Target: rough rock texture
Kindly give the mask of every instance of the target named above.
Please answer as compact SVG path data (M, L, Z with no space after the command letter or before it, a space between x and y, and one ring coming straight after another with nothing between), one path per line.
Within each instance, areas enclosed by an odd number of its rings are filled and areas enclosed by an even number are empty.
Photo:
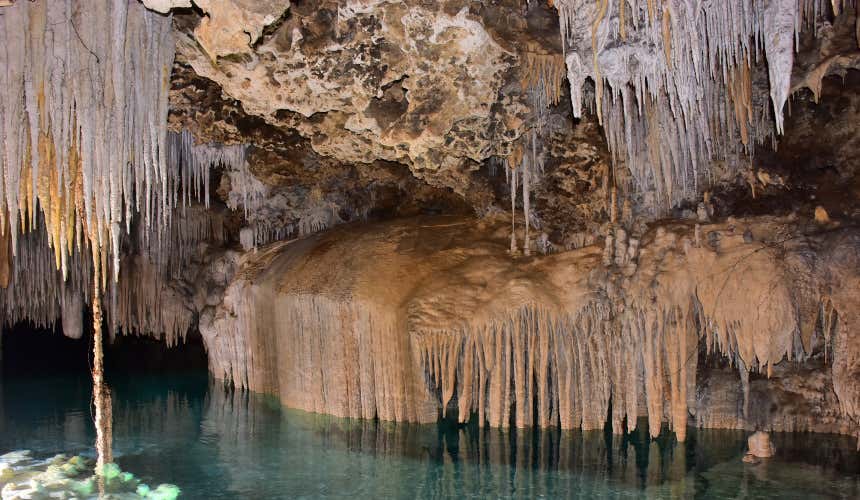
M692 8L675 2L653 12L643 4L620 10L612 0L595 36L590 23L591 3L575 13L576 20L588 24L570 43L566 73L557 12L540 2L483 4L457 1L407 3L355 0L314 5L261 2L251 7L232 0L216 7L199 5L205 16L187 12L176 17L180 37L171 103L173 126L192 129L200 140L246 142L267 150L264 155L251 148L251 169L266 185L278 180L288 193L270 196L263 213L248 222L254 232L272 232L318 212L320 196L307 196L318 186L325 207L337 206L338 217L328 217L333 224L359 219L367 212L390 213L391 206L416 206L422 211L460 213L465 206L482 216L510 207L510 188L498 173L527 145L530 129L542 128L539 151L545 170L532 184L531 225L542 239L542 248L575 248L604 236L616 186L619 213L625 203L638 220L652 218L661 199L672 199L674 214L716 192L754 183L759 191L778 191L783 184L779 166L759 164L773 144L758 144L774 130L768 115L761 118L756 110L768 108L769 75L762 61L740 74L730 73L727 93L707 97L719 109L705 130L693 124L708 108L684 117L691 146L677 146L668 138L657 156L646 160L636 144L642 137L615 115L605 117L604 127L598 127L599 106L575 120L567 99L591 103L595 90L589 82L570 97L563 78L572 70L570 56L577 53L583 76L598 69L619 95L602 99L627 115L642 114L643 98L618 85L636 69L610 64L625 53L633 60L661 61L664 42L674 46L668 66L663 61L647 71L679 73L681 81L705 71L706 63L685 74L681 69L700 48L681 26ZM774 76L782 88L790 76L792 96L809 89L820 98L825 75L843 75L856 64L856 14L849 2L832 17L829 4L813 15L808 7L801 7L800 49L787 73ZM791 108L778 151L808 142L798 139L797 108ZM618 43L601 44L595 68L590 70L591 41L617 38L619 34L605 26L618 21L629 29ZM756 16L741 30L784 34L781 25L768 26ZM360 186L318 181L318 171L349 179L358 173ZM728 35L707 59L723 71L713 59L739 41ZM754 151L753 161L714 152ZM216 24L224 42L214 44L206 32ZM557 3L564 21L577 1ZM417 204L410 204L410 194L391 200L396 191L417 192ZM634 16L656 18L632 30ZM668 119L656 100L651 114ZM545 102L534 99L533 88L546 94ZM661 19L671 20L668 35L662 31ZM602 136L606 131L613 146L611 155ZM852 154L832 151L829 157L849 158ZM790 168L809 169L809 162L796 162ZM678 160L686 153L697 159L692 163ZM702 7L708 12L722 11L719 5ZM785 50L767 52L776 61ZM279 176L279 170L294 170L294 175ZM682 165L669 173L665 163ZM414 211L397 209L394 213L407 216ZM659 165L664 172L642 173ZM707 28L715 36L723 25ZM258 237L262 243L283 237ZM684 102L699 98L688 91ZM243 15L224 16L234 9ZM674 180L684 185L672 190ZM523 206L522 195L513 204Z
M248 226L261 233L260 243L302 234L299 228L321 211L329 212L323 228L336 223L362 220L370 216L414 215L422 212L443 210L448 213L473 213L475 205L488 204L489 191L482 199L477 192L467 200L448 189L434 187L414 177L405 166L392 162L378 161L368 164L343 163L314 152L310 141L291 129L270 124L261 118L246 113L240 102L224 96L220 87L212 81L198 76L187 66L175 65L172 80L170 125L175 130L189 130L196 137L223 144L252 144L247 156L249 173L257 180L265 191L265 197L242 218L237 216L235 224ZM239 190L228 175L221 174L218 196L227 203ZM275 229L295 227L276 236ZM267 237L263 237L266 230L272 230Z
M253 44L241 43L214 56L198 34L202 20L195 14L177 15L177 27L181 33L171 95L171 126L191 129L200 140L253 143L249 159L251 171L268 186L274 181L292 192L282 200L271 200L271 225L286 225L311 205L304 194L307 184L318 186L327 202L337 205L349 221L364 211L391 213L391 207L413 205L423 211L461 213L463 206L478 214L491 214L511 206L505 163L516 169L530 129L541 128L538 150L544 169L532 177L531 225L556 247L568 248L592 241L594 232L609 216L609 155L594 116L571 120L570 106L564 101L563 66L556 14L540 1L527 5L509 0L486 6L475 2L418 2L352 1L328 2L312 7L298 3L281 6L281 18L268 26ZM227 23L213 18L234 34L257 33L238 17ZM321 175L350 179L359 176L361 185L348 186L318 181ZM392 194L400 191L402 200L392 202ZM396 215L417 213L397 208Z
M214 374L239 386L278 395L287 406L344 416L427 422L449 413L463 422L476 414L480 422L496 426L560 425L564 428L601 429L609 414L613 430L634 429L637 415L648 415L651 436L656 436L665 420L683 440L690 412L696 411L698 350L724 355L740 373L733 383L748 388L751 373L772 374L787 364L813 355L813 338L822 338L826 347L858 327L853 316L832 312L855 307L844 300L858 295L856 265L838 255L860 250L855 229L820 230L817 226L786 219L765 218L708 225L673 224L647 233L641 246L616 231L616 241L605 248L594 246L537 258L513 258L507 254L506 223L445 217L415 219L372 226L349 225L322 235L274 245L244 259L236 280L227 288L222 305L204 312L200 325ZM848 385L851 401L858 386L836 367L853 363L853 349L832 351L834 385ZM751 401L748 389L737 395L728 427L745 427ZM858 422L850 404L836 412L831 430L856 434ZM815 411L806 399L793 409L798 416ZM766 384L765 393L778 392L778 385ZM810 418L806 428L824 431Z
M350 2L339 6L334 3L292 7L287 17L259 41L260 21L225 18L222 22L238 37L245 35L244 43L210 40L206 19L194 30L194 38L179 41L180 59L188 63L196 73L220 84L229 95L241 101L249 113L276 123L285 123L310 139L316 152L343 161L370 163L376 160L407 162L420 178L423 171L460 170L462 162L480 162L503 148L505 123L499 119L493 105L516 56L497 43L468 8L450 10L424 3ZM282 5L271 13L276 18L286 13L288 5ZM237 8L237 2L222 2L224 11ZM463 190L463 183L453 179L447 185ZM500 125L503 130L486 135ZM517 138L515 129L507 141Z

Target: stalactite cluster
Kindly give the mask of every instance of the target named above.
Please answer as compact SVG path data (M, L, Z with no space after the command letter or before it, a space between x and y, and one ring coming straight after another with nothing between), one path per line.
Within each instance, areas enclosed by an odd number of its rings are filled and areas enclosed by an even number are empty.
M531 253L532 241L530 231L538 222L531 205L533 191L543 175L545 159L543 150L548 116L547 108L558 104L561 94L561 86L564 76L564 59L557 55L525 52L522 70L521 86L527 93L530 106L529 127L505 159L507 166L505 170L507 183L510 187L512 225L510 250L513 255L518 250L516 226L517 191L522 190L523 226L523 253L528 257Z
M532 244L530 229L535 224L535 214L531 207L532 190L539 181L543 173L544 167L544 158L541 150L542 146L537 124L522 141L525 145L525 152L521 145L517 145L511 155L507 157L506 179L510 187L511 205L511 243L510 250L513 255L518 251L516 232L516 214L517 190L522 189L523 224L524 226L522 247L524 255L530 255ZM539 115L536 121L540 122L541 117Z
M563 83L565 76L565 64L563 56L556 54L544 54L526 50L523 55L524 60L521 69L522 74L521 83L523 90L537 88L541 94L541 98L544 102L554 105L558 104L561 97Z
M150 12L137 0L0 2L0 322L61 326L68 337L83 337L83 309L92 307L97 332L149 335L175 346L198 321L214 375L242 388L275 394L288 406L340 416L430 422L444 415L497 427L601 428L608 418L614 431L634 430L639 416L647 416L652 437L666 424L683 440L690 422L745 427L756 379L783 369L785 360L805 360L823 345L827 389L837 396L826 430L856 433L860 422L860 393L855 382L860 365L857 230L839 222L857 215L818 207L814 221L765 217L715 223L708 196L689 220L655 223L649 231L634 215L658 216L700 197L720 167L731 175L748 165L756 145L782 134L798 37L826 12L838 14L854 0L557 0L563 52L554 55L526 40L547 40L535 18L490 30L486 25L503 7L487 4L480 15L454 1L437 10L417 6L406 15L393 2L329 11L338 21L321 27L301 7L276 20L251 47L240 29L237 53L210 60L188 17L174 26L171 16ZM740 388L740 414L695 415L698 359L717 358ZM172 96L194 112L200 88L224 90L214 120L190 130L168 130L167 119L176 32L183 47ZM487 216L482 219L430 217L316 233L348 221L399 213L408 200L412 214L425 210L444 191L429 210L447 212L458 194ZM562 206L583 207L590 231L555 238L549 219ZM558 105L567 77L575 119L587 108L596 114L610 149L599 139L597 122L576 122ZM245 217L227 218L212 197L219 170L224 204ZM504 169L510 200L501 182L477 167L487 160ZM750 173L750 187L771 185L766 171ZM827 62L809 84L817 101ZM511 223L495 216L501 199L511 207ZM238 257L236 235L245 251L241 270L231 283ZM548 203L544 188L553 184L564 194ZM813 427L814 418L793 420L794 431ZM420 59L431 57L446 62L443 70ZM173 109L180 122L196 114ZM589 148L556 147L579 140ZM213 134L230 144L206 142Z
M122 257L120 264L120 280L103 282L105 295L102 307L110 336L121 332L162 338L171 346L184 338L195 316L187 305L189 298L179 294L171 285L172 281L183 280L193 259L199 255L201 244L219 246L226 242L222 216L209 212L196 205L174 213L170 227L160 240L148 239L144 236L146 229L140 225L133 232L127 244L137 248L137 253ZM22 235L7 287L0 291L0 322L7 326L27 320L40 328L52 328L61 318L64 335L79 339L83 332L82 318L84 305L92 305L91 282L95 274L91 257L76 250L69 258L69 270L66 278L55 268L54 253L48 244L44 223L39 215L37 229Z
M56 268L54 251L48 245L48 235L42 217L38 215L36 229L21 235L18 244L18 254L10 264L11 273L7 286L0 291L0 304L3 325L10 325L27 320L41 328L51 328L57 319L63 318L70 326L77 325L76 329L66 332L68 336L77 337L82 333L80 329L82 312L80 298L86 304L90 304L93 262L90 256L75 249L69 259L68 273L65 278ZM7 240L5 245L12 245Z
M0 193L0 225L10 232L13 252L17 253L19 234L35 226L37 209L43 212L50 245L55 249L57 265L66 274L68 257L85 241L97 255L103 252L112 256L114 277L118 276L121 233L130 227L133 212L140 212L145 225L156 231L165 224L169 211L166 130L168 84L174 56L172 18L151 13L136 1L84 2L68 0L63 2L19 2L2 10L0 70L0 134L4 139L0 159L4 185Z
M168 135L168 163L173 174L169 179L173 186L170 190L173 207L190 205L194 200L203 200L206 209L210 207L210 170L214 167L222 167L228 172L238 172L248 177L246 158L247 144L227 145L215 143L197 143L190 131L184 129L177 133L171 131ZM249 206L247 189L243 183L241 189L246 216L253 206Z
M300 194L280 192L272 195L271 191L257 179L246 171L236 170L229 172L232 186L241 185L247 192L247 202L250 206L246 218L247 225L240 231L240 239L244 249L253 249L289 238L302 237L325 230L346 221L367 220L367 207L355 209L341 206L325 197L318 187ZM228 203L231 208L237 208L244 203L234 190Z
M696 198L700 190L712 181L711 160L723 160L738 168L754 142L762 142L783 130L784 108L789 94L795 44L801 28L831 7L837 14L848 2L841 0L731 0L716 2L692 2L681 0L559 0L553 2L558 10L574 116L581 116L584 101L582 89L588 79L595 85L595 111L604 127L615 164L624 163L630 170L638 190L648 196L644 208L660 214L685 199ZM751 91L750 75L764 57L767 63L771 105Z
M163 297L167 278L176 278L200 241L223 242L221 219L190 206L197 200L209 208L211 167L220 165L246 173L245 146L197 145L189 132L168 133L167 122L169 80L174 58L172 17L149 12L136 0L93 2L67 0L60 2L19 2L0 11L0 117L0 170L2 174L0 221L5 247L15 257L6 259L8 287L1 293L6 324L28 319L45 328L61 317L69 336L80 336L81 306L92 303L91 282L101 267L101 287L112 298L103 305L114 333L119 330L157 335L164 333L171 344L183 336L190 323L190 313L172 314ZM146 259L126 259L135 270L123 269L122 242L128 238ZM119 284L117 278L134 272L141 274Z
M176 211L168 234L157 246L139 248L140 252L122 257L119 281L109 285L110 302L106 306L108 323L112 337L121 332L126 334L147 335L164 340L168 346L174 346L185 339L186 334L194 323L195 313L191 305L193 292L185 285L194 262L209 246L220 247L224 245L226 236L222 215L206 211L202 206L197 205ZM143 229L138 229L138 244L144 242Z

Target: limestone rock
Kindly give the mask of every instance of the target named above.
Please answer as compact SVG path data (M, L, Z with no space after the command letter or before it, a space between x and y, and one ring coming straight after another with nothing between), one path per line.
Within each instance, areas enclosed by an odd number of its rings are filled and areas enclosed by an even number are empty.
M508 155L513 141L524 131L524 119L530 110L522 103L522 90L510 90L518 55L511 47L529 39L523 20L498 31L490 24L506 17L515 20L513 7L495 7L491 13L475 11L456 2L349 2L345 5L327 1L313 7L293 4L287 12L282 2L260 2L246 10L238 0L220 2L207 2L214 11L177 44L178 59L190 65L198 75L215 81L250 114L264 118L267 122L294 130L310 140L315 153L346 162L396 161L408 165L414 175L465 195L471 173L492 155ZM286 13L274 24L269 17ZM228 14L233 10L242 10L243 16Z
M278 20L290 6L290 1L278 0L194 0L195 4L207 14L195 30L195 36L202 49L212 61L225 56L248 53L260 37L265 28Z
M345 161L371 162L375 159L410 162L418 176L420 169L456 168L463 160L481 161L497 147L487 138L481 139L478 130L488 129L492 120L491 108L503 83L502 72L511 65L512 56L496 43L483 26L467 9L451 13L420 4L409 6L384 2L352 3L343 8L325 4L311 11L293 8L291 18L252 48L269 11L248 29L247 20L228 13L240 9L236 0L220 3L211 23L224 23L223 29L202 21L194 34L196 41L179 42L178 51L198 74L216 81L249 112L276 123L286 120L306 137L316 137L313 146L318 153ZM229 29L236 37L218 38L216 34ZM215 57L237 52L244 55L238 58Z
M839 364L834 361L833 386L839 388L844 407L828 391L827 372L812 358L804 373L793 379L784 360L813 354L800 342L798 309L809 300L819 301L826 282L833 292L834 307L850 310L857 270L848 255L837 257L830 252L860 248L851 229L823 235L806 235L791 220L766 218L745 221L760 237L750 243L723 224L708 224L703 231L723 234L719 252L686 244L694 228L667 224L643 236L636 270L622 279L603 268L604 248L594 246L523 260L509 256L507 221L442 217L413 219L361 227L345 227L290 243L280 243L245 255L236 279L228 287L222 304L205 312L199 321L214 375L243 387L278 395L287 406L344 416L427 422L454 411L461 422L477 414L479 422L494 426L552 426L558 421L563 428L602 429L609 411L613 430L620 433L625 416L631 431L639 414L648 414L650 435L656 436L666 421L683 441L692 408L699 425L744 428L751 422L762 428L790 425L833 432L854 432L853 396L857 393L853 350L841 346ZM729 372L724 383L697 378L699 351L734 359L747 390L735 393L725 387L738 387L738 372ZM847 279L833 280L826 264L836 267ZM777 249L772 242L786 233L795 235ZM839 331L855 331L849 314ZM750 373L768 373L774 380L750 377ZM797 285L808 280L821 284L811 289ZM810 238L819 250L809 254Z
M188 8L192 6L192 0L142 0L144 5L149 9L162 13L166 13L175 8Z
M758 431L749 437L748 442L748 453L754 457L759 458L768 458L773 457L776 453L776 451L769 434L765 432Z

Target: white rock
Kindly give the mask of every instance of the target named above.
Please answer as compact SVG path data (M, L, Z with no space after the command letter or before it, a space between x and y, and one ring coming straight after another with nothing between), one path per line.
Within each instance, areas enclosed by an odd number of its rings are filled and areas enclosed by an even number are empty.
M144 6L149 9L163 14L174 8L187 8L192 6L191 0L142 0Z

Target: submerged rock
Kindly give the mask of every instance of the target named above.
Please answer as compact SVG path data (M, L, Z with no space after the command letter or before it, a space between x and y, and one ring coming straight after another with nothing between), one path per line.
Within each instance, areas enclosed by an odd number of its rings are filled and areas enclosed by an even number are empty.
M154 489L142 483L131 473L122 471L116 464L106 464L102 470L99 479L94 474L92 462L80 456L67 457L61 454L48 459L34 459L28 450L9 453L0 457L0 496L3 500L45 498L108 498L174 500L180 495L180 489L174 485L162 484Z
M758 431L749 437L748 442L748 453L746 454L758 458L769 458L775 456L776 450L771 440L769 433Z

